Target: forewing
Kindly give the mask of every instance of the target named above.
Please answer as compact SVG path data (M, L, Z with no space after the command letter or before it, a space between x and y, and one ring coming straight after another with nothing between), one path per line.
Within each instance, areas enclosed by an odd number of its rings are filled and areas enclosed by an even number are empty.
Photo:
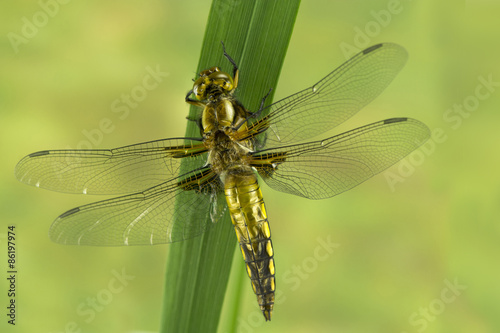
M390 83L405 64L408 56L404 48L398 45L389 43L375 45L359 53L314 85L269 106L269 115L251 125L248 132L254 135L264 132L259 138L260 143L265 142L266 146L278 146L302 141L314 137L335 127L351 117L380 94Z
M206 161L206 149L200 140L192 139L175 138L148 142L112 149L78 150L49 150L37 152L24 157L16 166L15 175L23 183L55 191L70 193L99 194L123 194L141 191L162 183L174 177L178 176L181 160L186 160L192 170L200 166Z
M225 208L222 204L224 197L220 180L208 167L183 177L177 178L139 193L119 197L90 204L69 210L57 218L50 228L49 235L54 242L65 244L103 246L138 245L170 243L194 237L204 232L208 227L219 219Z
M430 132L426 125L416 120L407 118L392 118L361 127L324 140L256 152L253 157L252 165L256 168L263 179L269 186L279 191L313 199L321 199L331 197L350 189L379 173L403 158L422 144L430 137Z

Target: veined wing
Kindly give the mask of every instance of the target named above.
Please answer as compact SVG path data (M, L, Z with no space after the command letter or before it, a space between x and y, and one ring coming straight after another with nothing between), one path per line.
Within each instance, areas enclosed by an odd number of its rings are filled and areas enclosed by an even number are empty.
M255 152L251 163L269 186L279 191L313 199L321 199L331 197L350 189L389 167L423 144L430 136L430 132L427 126L416 120L408 118L393 118L367 125L324 140Z
M144 190L178 176L181 160L187 160L192 170L199 167L207 160L205 154L206 150L201 140L180 138L153 141L112 149L78 150L49 150L33 153L25 157L17 164L15 172L17 179L27 184L55 191L70 193L99 194L120 194L131 193Z
M138 245L170 243L194 237L202 233L211 225L211 221L215 223L223 213L226 207L223 192L223 186L219 178L208 168L203 168L181 177L176 178L142 192L93 203L69 210L58 217L51 226L49 233L50 238L55 242L64 244L104 246Z
M378 96L389 84L406 63L408 55L405 49L398 45L389 43L385 43L372 46L359 53L314 85L279 101L269 106L269 115L253 123L248 130L251 136L266 132L258 139L267 146L279 146L305 140L314 137L335 127L352 116Z

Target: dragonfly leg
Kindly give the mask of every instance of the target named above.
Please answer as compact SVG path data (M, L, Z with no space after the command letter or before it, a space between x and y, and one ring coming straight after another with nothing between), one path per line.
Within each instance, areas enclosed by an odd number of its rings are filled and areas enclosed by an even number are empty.
M265 101L272 91L272 88L270 88L267 94L262 98L260 106L258 110L252 114L252 117L257 118L259 117L264 108Z
M266 100L272 91L272 88L270 88L267 94L262 98L260 106L258 110L250 114L247 118L247 120L250 118L259 118L264 108L264 105Z
M205 107L205 104L202 102L195 99L190 98L190 95L193 94L193 90L191 89L187 94L185 97L185 102L192 105L203 108Z
M223 50L223 54L233 66L233 76L234 88L232 89L236 89L238 85L239 73L239 69L236 63L226 51L224 43L221 41L222 46Z
M261 114L264 108L265 101L270 94L272 90L272 88L270 88L267 94L262 98L260 107L259 108L256 112L253 112L247 111L248 116L245 119L245 121L240 123L235 129L237 130L245 123L247 123L250 118L254 118L257 119Z

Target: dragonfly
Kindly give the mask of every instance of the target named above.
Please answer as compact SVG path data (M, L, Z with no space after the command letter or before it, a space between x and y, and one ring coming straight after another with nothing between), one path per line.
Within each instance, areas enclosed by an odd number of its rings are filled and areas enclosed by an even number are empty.
M16 166L15 175L22 183L59 192L120 196L70 209L56 218L49 230L49 238L60 244L107 246L161 244L177 242L198 236L220 220L224 212L228 210L257 300L266 321L271 319L276 289L274 251L266 208L258 180L258 176L274 190L311 199L325 199L349 190L396 163L424 143L431 136L428 127L420 121L401 117L382 120L321 140L304 142L343 123L378 96L389 84L403 67L408 56L404 48L396 44L384 43L374 45L360 52L312 86L264 107L266 96L256 112L249 111L234 96L240 73L238 66L222 46L224 56L233 67L232 76L216 66L202 71L185 97L187 103L199 107L200 112L194 119L200 130L200 137L163 139L111 149L45 150L26 155Z

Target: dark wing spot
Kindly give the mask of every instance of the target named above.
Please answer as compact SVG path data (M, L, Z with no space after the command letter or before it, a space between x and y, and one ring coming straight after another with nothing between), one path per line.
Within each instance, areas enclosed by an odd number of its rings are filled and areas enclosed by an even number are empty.
M408 118L392 118L384 120L384 124L388 124L392 123L403 122L408 120Z
M80 208L76 207L78 208L74 208L60 215L58 218L62 218L61 219L73 214L74 214L80 211Z
M364 50L363 49L363 54L367 54L383 46L383 44L378 44L374 45Z
M41 151L33 153L28 155L30 157L36 157L46 155L48 155L50 152L47 150L43 151Z

